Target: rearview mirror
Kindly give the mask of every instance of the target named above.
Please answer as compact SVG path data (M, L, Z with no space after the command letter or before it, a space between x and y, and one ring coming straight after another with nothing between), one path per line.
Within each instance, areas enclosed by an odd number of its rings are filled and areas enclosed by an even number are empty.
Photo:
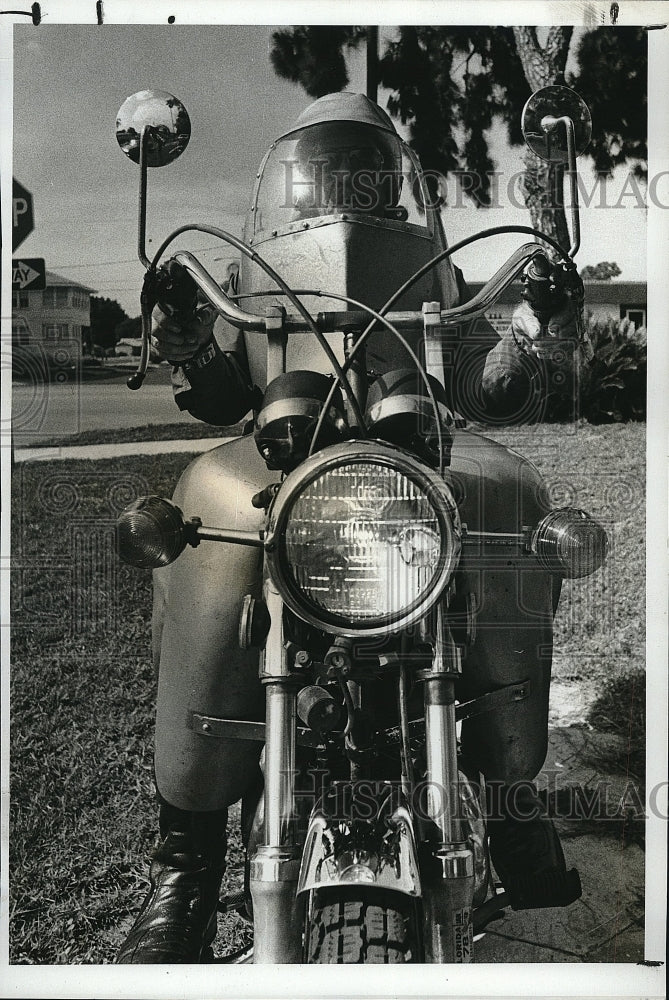
M574 127L574 152L576 157L584 152L590 143L592 132L591 116L587 105L576 92L566 86L548 86L534 93L527 102L522 112L521 125L524 138L527 145L541 159L551 162L569 162L567 135L564 119L570 118Z
M190 140L191 126L188 114L182 103L171 94L158 90L144 90L131 95L123 104L119 110L116 122L116 138L123 152L135 162L139 164L140 150L140 138L143 132L147 166L155 167L167 165L181 155Z

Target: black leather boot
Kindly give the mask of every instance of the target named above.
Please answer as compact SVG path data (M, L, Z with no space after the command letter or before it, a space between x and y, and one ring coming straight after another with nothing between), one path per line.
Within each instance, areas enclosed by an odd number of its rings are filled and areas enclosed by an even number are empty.
M145 964L198 963L212 959L211 945L216 934L219 893L225 865L227 810L201 813L186 812L163 802L160 807L160 828L161 842L154 852L150 868L150 888L135 922L116 959L116 964Z
M533 784L528 781L504 789L500 802L501 816L489 823L491 857L496 871L508 895L514 910L569 905L581 896L581 883L577 869L567 870L560 840L553 823L549 818Z

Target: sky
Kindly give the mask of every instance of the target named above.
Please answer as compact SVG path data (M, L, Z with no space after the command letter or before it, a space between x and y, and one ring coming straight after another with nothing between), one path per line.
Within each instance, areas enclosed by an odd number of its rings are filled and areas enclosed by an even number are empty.
M14 256L44 257L48 269L85 284L99 294L117 300L130 315L138 315L142 268L136 256L138 167L123 156L113 134L117 111L128 95L146 88L167 90L181 99L190 114L193 130L190 145L180 159L164 168L149 171L148 254L172 229L187 222L207 222L240 235L257 168L269 143L287 129L311 100L300 88L275 76L269 58L271 26L182 26L56 25L46 26L16 25L14 53L14 175L34 196L35 228ZM606 190L603 203L617 208L592 207L582 211L582 248L577 259L579 266L615 259L625 280L644 280L646 272L646 213L629 187L626 168L620 168ZM490 133L492 153L502 174L499 209L478 210L459 195L454 183L448 188L452 206L445 215L446 234L451 243L482 228L506 223L529 224L529 214L508 186L521 167L522 149L509 150L501 130ZM504 237L461 253L456 260L469 280L486 280L525 237ZM196 234L178 245L208 252L201 257L214 274L221 274L234 253L211 238ZM364 59L358 54L350 60L351 90L364 90ZM595 182L587 157L579 161L584 188L593 194ZM593 195L593 207L603 204L600 190ZM628 193L619 198L626 183Z

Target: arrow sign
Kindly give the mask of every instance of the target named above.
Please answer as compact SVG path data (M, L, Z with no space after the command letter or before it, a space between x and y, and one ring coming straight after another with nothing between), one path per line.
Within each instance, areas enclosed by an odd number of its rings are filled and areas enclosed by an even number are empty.
M30 192L14 178L13 183L13 215L12 238L12 251L16 250L32 231L34 227L33 200Z
M42 290L46 287L45 266L45 260L41 258L26 258L22 259L13 259L12 264L12 290Z

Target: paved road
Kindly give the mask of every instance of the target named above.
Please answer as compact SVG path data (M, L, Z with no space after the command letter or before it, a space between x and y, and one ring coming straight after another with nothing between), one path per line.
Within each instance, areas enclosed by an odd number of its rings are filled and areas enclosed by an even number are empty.
M126 455L153 455L171 453L201 453L234 439L230 437L191 438L182 440L115 443L95 445L83 445L68 447L57 446L53 447L38 446L31 448L16 448L13 455L15 463L41 461L103 460Z
M166 366L151 370L143 388L134 392L127 388L124 376L117 376L109 380L31 385L14 383L12 389L12 426L15 447L25 447L48 438L75 434L83 430L141 426L146 424L193 423L193 418L187 413L182 413L174 403L169 381L169 371ZM2 437L10 433L10 420L2 420Z

